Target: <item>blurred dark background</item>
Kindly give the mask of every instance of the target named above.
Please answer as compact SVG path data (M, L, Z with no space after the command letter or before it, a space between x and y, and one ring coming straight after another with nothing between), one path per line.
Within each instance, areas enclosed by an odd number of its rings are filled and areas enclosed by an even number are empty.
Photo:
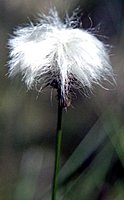
M38 95L36 91L27 91L26 87L17 77L13 80L8 79L7 74L7 65L8 55L7 42L15 27L29 22L29 19L33 21L39 12L43 12L47 13L50 7L55 5L61 17L64 21L65 10L71 15L74 9L78 7L80 9L82 28L87 29L94 28L100 40L112 45L111 54L111 60L116 79L117 85L108 85L109 91L99 87L95 87L93 93L85 95L76 94L72 101L72 105L67 112L65 111L63 117L63 136L61 158L62 168L60 190L58 199L72 200L76 199L87 200L124 200L124 79L124 57L123 53L124 49L124 0L118 0L61 0L47 1L39 0L34 1L32 0L0 0L0 200L34 200L49 199L50 186L52 178L54 162L54 152L57 112L57 102L56 91L52 91L48 88Z

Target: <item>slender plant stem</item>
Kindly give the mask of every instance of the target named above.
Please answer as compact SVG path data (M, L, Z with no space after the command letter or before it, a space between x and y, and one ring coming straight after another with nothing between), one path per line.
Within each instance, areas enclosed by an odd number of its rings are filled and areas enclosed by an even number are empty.
M62 124L62 112L63 108L59 100L58 105L58 120L57 125L56 138L56 142L55 153L55 157L54 172L53 180L52 191L52 200L56 200L56 196L58 185L58 175L59 171L60 157L61 148L62 132L61 126Z

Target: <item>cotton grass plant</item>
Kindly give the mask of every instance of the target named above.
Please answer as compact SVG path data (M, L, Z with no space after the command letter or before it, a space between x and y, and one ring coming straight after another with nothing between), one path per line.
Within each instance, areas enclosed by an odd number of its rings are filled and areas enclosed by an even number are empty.
M64 24L62 20L61 20L56 9L51 9L48 15L41 14L36 24L31 23L25 27L18 27L14 32L13 36L8 40L8 45L10 52L9 56L10 58L8 63L9 67L9 77L13 77L18 74L22 74L22 79L26 84L28 89L32 89L34 88L39 91L41 91L46 87L48 87L56 89L58 97L58 118L56 136L55 164L53 181L52 194L52 200L56 199L58 176L59 171L60 151L61 147L62 131L61 127L62 123L62 113L63 109L67 109L71 102L71 95L74 89L82 89L87 88L91 90L94 84L101 85L103 81L114 80L113 75L113 71L110 62L107 48L105 44L104 44L94 36L94 34L87 30L83 30L82 28L75 28L78 21L74 19L76 19L74 13L70 18L67 16Z

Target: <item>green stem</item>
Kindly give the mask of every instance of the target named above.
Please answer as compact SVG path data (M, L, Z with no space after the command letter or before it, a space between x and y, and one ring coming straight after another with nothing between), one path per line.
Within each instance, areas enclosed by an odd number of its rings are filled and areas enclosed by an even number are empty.
M63 108L59 100L58 107L58 119L57 126L56 137L56 141L55 154L55 158L54 173L53 179L52 192L52 200L56 200L56 196L58 185L58 175L59 171L60 157L61 145L62 135L62 131L61 127L62 123L62 112Z

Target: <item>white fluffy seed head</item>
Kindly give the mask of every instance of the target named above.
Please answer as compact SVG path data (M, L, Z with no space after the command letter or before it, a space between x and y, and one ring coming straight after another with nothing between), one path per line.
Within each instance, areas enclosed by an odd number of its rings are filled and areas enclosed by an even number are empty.
M81 88L87 87L91 90L94 83L101 84L101 81L106 80L113 79L113 73L106 47L102 42L97 39L94 35L83 29L75 28L71 25L77 23L73 19L73 17L67 19L65 24L61 21L56 10L51 10L48 16L44 15L41 16L36 25L32 23L28 26L23 28L19 28L14 32L14 36L10 38L8 43L10 51L9 72L9 76L14 76L19 73L21 73L26 84L29 89L33 87L39 88L41 89L49 85L54 87L61 91L61 95L60 95L65 106L67 105L69 92L74 88L80 85Z

